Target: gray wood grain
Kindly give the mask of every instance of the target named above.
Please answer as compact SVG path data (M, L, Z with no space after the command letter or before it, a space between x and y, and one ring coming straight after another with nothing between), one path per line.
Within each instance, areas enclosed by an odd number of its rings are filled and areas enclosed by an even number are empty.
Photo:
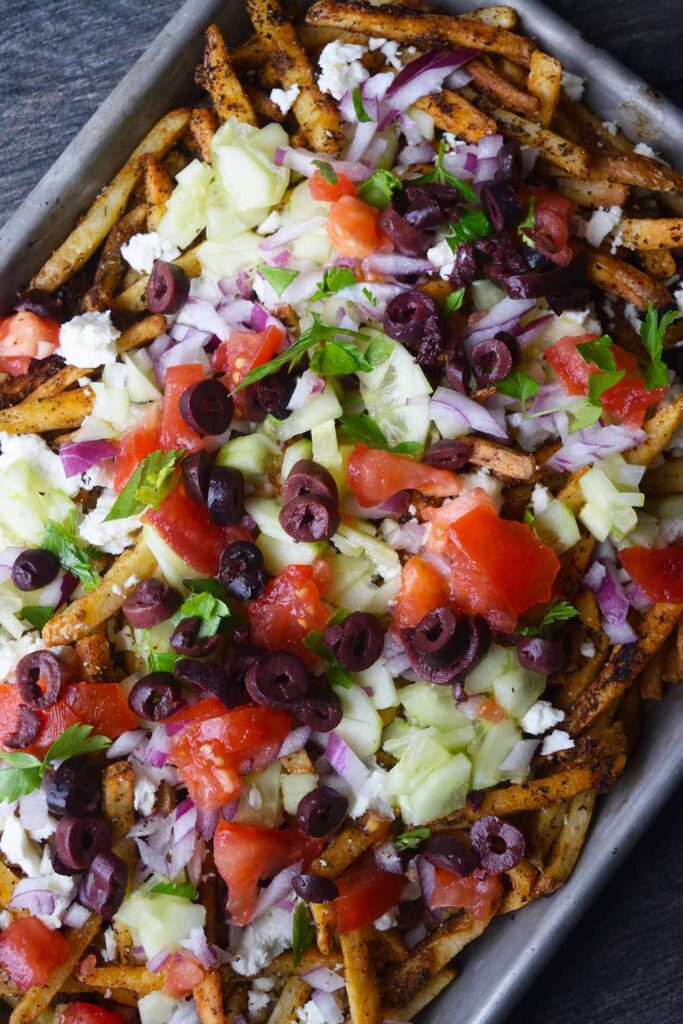
M680 951L683 947L682 878L679 859L683 846L683 793L679 793L612 880L521 1004L510 1015L507 1024L677 1024L683 1020L683 985L680 974ZM0 24L0 87L2 160L0 164L0 223L5 219L29 191L178 7L178 0L10 0L2 0ZM548 4L584 32L588 40L607 49L677 103L683 105L683 71L679 57L683 41L680 0L630 0L617 6L607 0L547 0Z

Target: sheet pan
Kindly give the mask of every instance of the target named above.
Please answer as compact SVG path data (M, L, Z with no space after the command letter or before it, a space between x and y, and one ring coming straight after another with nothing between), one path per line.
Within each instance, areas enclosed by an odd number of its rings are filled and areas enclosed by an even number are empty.
M598 890L648 826L683 778L683 745L679 740L683 719L683 687L671 689L662 703L649 709L635 756L619 785L601 803L574 876L559 892L495 923L463 956L463 974L422 1016L423 1024L499 1024L575 924ZM3 306L65 235L156 119L174 104L186 102L194 94L193 71L201 49L202 30L212 21L218 21L231 41L238 41L248 28L241 0L187 0L0 232L0 302ZM589 44L578 32L536 0L510 0L522 17L523 28L564 61L567 69L588 79L586 98L606 120L615 120L634 138L652 143L668 160L683 165L683 113L604 52ZM444 6L460 13L481 5L484 0L445 0Z

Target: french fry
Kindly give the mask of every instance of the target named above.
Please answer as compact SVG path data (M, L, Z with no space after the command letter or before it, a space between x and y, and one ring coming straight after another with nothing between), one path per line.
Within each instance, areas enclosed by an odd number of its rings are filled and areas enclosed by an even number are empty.
M332 954L335 945L336 923L336 913L333 907L327 904L319 904L311 903L310 908L316 932L316 943L320 952L324 954Z
M214 108L221 122L226 122L232 117L236 117L238 121L252 125L256 123L255 115L248 98L232 67L229 52L219 27L215 24L211 24L206 31L206 42L202 64L197 68L196 81L210 94Z
M445 131L451 132L469 142L477 142L486 135L494 133L496 129L494 121L457 93L445 90L436 94L420 98L415 104L416 107L432 117L436 125Z
M113 844L121 843L135 823L134 798L134 786L135 778L132 766L128 761L118 761L107 766L103 773L102 781L103 803L104 814L111 827Z
M2 861L0 861L0 905L3 909L7 907L13 894L14 889L20 878Z
M558 835L565 817L568 804L561 801L540 808L534 812L532 825L528 828L528 837L527 852L530 860L538 868L542 866L550 850Z
M671 440L683 421L683 395L678 395L673 401L659 410L642 425L647 436L646 440L636 447L624 453L625 460L633 465L649 466L663 451Z
M134 324L123 331L117 340L117 351L119 355L144 346L164 332L166 327L166 320L163 314L153 314Z
M401 936L396 928L383 931L372 928L369 938L373 953L373 959L375 958L384 964L404 962L409 956L409 952Z
M648 302L652 302L657 307L666 306L671 300L670 292L660 282L654 280L642 271L613 256L602 253L589 252L586 276L590 283L635 305L640 309L646 309Z
M133 578L143 579L151 575L156 567L156 561L142 538L138 537L134 545L118 557L104 577L101 584L94 590L73 602L47 622L42 633L43 639L49 647L70 643L82 636L86 636L117 611L134 586Z
M563 673L557 681L558 684L554 699L558 707L566 711L573 705L577 698L595 679L605 663L609 654L609 640L603 632L599 632L593 635L592 641L596 651L591 657L583 659L576 669Z
M291 976L287 980L277 1002L268 1019L268 1024L294 1024L297 1020L297 1013L307 1001L311 992L311 986L296 976Z
M136 313L144 312L147 308L146 291L149 275L144 275L113 299L113 308L123 312ZM190 277L197 277L201 272L201 265L197 253L198 246L188 250L175 260L173 262L187 272Z
M428 981L420 991L403 1007L393 1007L390 1014L386 1014L393 1020L401 1022L409 1022L442 992L457 976L457 969L450 967L446 967Z
M24 399L24 403L37 402L58 395L91 372L87 369L70 366L66 366L40 384Z
M665 659L663 675L663 681L672 684L677 684L683 681L683 627L680 620L679 621L674 640L669 646Z
M534 896L547 895L557 890L569 877L575 865L586 837L594 809L596 795L594 791L589 791L575 795L569 804L564 821L544 869L535 887Z
M30 402L23 402L16 406L0 411L0 430L13 434L21 434L34 433L51 430L68 430L80 426L83 420L92 410L94 402L94 392L87 386L76 390L66 391L38 401Z
M507 481L527 481L532 479L537 469L534 456L511 448L487 439L470 435L462 439L469 449L469 459L473 464L486 467L499 476Z
M668 655L668 649L663 645L654 655L642 672L640 687L641 696L645 700L661 700L663 691L663 677Z
M339 876L362 853L376 843L380 842L386 836L386 822L376 824L373 818L361 820L346 827L313 863L311 870L315 873L327 878L333 879Z
M94 634L77 640L74 646L83 668L83 677L86 681L95 682L107 681L113 679L113 668L109 643L105 636L98 634Z
M591 161L591 170L600 177L646 189L678 192L683 191L683 177L663 163L645 156L630 153L616 156L594 156Z
M286 116L278 106L270 99L269 95L258 88L246 84L245 90L253 109L258 122L264 124L276 122L277 123L282 123L286 120Z
M590 161L589 155L585 149L552 131L509 111L495 106L482 98L480 104L484 110L494 118L503 132L523 144L537 148L549 163L564 170L573 177L581 178L586 175Z
M201 159L207 162L211 160L212 151L211 146L213 137L218 127L218 120L213 111L207 108L201 107L192 110L189 122L187 135L189 139L189 144ZM246 85L245 92L249 95Z
M155 231L165 211L165 205L173 191L174 185L172 177L160 161L153 154L147 154L140 159L140 168L142 176L147 212L146 225L148 231ZM193 121L190 117L190 126Z
M369 928L350 931L340 935L340 942L343 960L351 1024L380 1024L382 1017L379 987L372 960L369 939Z
M639 250L675 249L683 243L683 218L624 218L617 227L620 244L629 249Z
M342 147L344 139L337 109L334 103L319 89L304 49L297 37L293 26L286 21L277 0L246 0L246 6L257 33L271 50L269 61L277 73L285 90L296 84L300 91L293 104L293 112L312 148L322 153L336 153Z
M497 72L495 68L486 61L481 59L475 59L467 63L467 71L472 77L472 81L477 88L485 90L507 109L532 118L539 110L539 101L537 97L519 88Z
M223 994L220 971L215 969L206 973L202 981L193 988L193 995L198 1016L201 1024L226 1024L227 1020L223 1002Z
M560 95L562 71L562 64L558 59L541 51L535 51L531 57L528 81L528 89L530 94L538 98L538 121L544 128L548 128L552 121Z
M538 874L537 869L528 858L523 858L516 867L505 873L511 887L510 891L506 892L498 908L498 915L503 915L517 910L524 906L534 898L533 894Z
M78 967L75 972L76 978L96 990L104 990L118 988L126 990L134 994L138 999L155 991L159 991L163 988L165 981L164 972L154 973L144 966L122 965L107 965L90 968L83 972Z
M557 177L554 182L554 188L558 193L571 199L580 206L597 208L601 207L624 206L628 200L629 194L628 186L606 180L594 179L586 181L569 177Z
M666 249L655 249L651 250L641 250L638 255L639 260L645 272L654 278L664 280L673 276L676 272L676 263L671 253Z
M133 235L144 231L147 218L147 205L139 204L127 213L123 215L110 231L103 247L94 279L94 290L102 289L111 296L115 293L121 281L126 268L121 252L121 248Z
M160 158L171 148L184 131L189 120L189 109L181 108L164 116L143 139L109 185L102 191L80 223L32 279L32 287L53 291L59 287L81 267L95 251L118 220L140 176L139 159L148 152Z
M409 11L389 4L378 7L366 2L342 3L335 0L319 0L307 11L306 20L308 24L329 26L359 32L372 36L381 36L409 43L420 49L430 49L441 44L470 47L489 52L500 53L521 64L528 65L535 48L530 40L504 29L470 17L453 18L447 15L418 11Z
M312 946L302 956L299 963L295 968L291 952L279 954L264 970L265 976L287 977L291 975L304 975L313 969L320 967L327 967L332 968L340 960L337 950L331 955L321 953L316 946Z

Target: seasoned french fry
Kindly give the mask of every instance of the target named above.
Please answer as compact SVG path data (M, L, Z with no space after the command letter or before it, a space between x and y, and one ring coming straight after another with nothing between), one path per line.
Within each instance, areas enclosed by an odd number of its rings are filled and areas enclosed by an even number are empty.
M340 935L340 942L343 959L349 1005L351 1024L380 1024L382 1018L379 987L372 961L369 939L369 928L346 932Z
M564 170L573 177L580 178L585 177L590 161L589 155L584 148L549 130L510 111L495 106L482 99L481 107L496 120L504 133L524 144L538 148L549 163Z
M626 184L654 190L683 192L683 177L663 163L645 156L630 153L616 156L594 156L591 162L591 170L600 177Z
M467 63L467 69L475 86L486 91L506 108L528 117L532 117L539 111L539 101L537 97L519 88L498 73L494 67L482 59L475 59Z
M629 192L628 186L606 180L593 179L585 181L569 177L558 177L554 182L554 187L558 193L571 199L580 206L596 207L624 206L628 200ZM647 273L651 272L645 268Z
M636 250L677 249L683 242L683 218L625 218L620 223L617 229L621 245L629 249Z
M486 467L507 481L527 481L532 479L536 471L536 465L534 456L508 447L485 438L478 437L471 435L462 439L469 449L469 458L473 464Z
M102 784L104 815L111 826L113 843L117 844L121 842L133 826L135 821L134 802L134 785L135 779L132 765L126 761L118 761L107 766L103 773Z
M645 421L643 428L648 437L642 444L624 453L625 460L633 465L649 466L662 452L671 440L683 421L683 395L678 395L672 402L656 412L650 419Z
M146 578L152 574L156 566L156 561L143 539L139 537L133 546L117 558L97 588L73 602L47 622L43 630L43 639L48 646L70 643L82 636L86 636L117 611L134 586L133 579Z
M371 846L380 841L386 835L386 826L384 822L379 826L375 824L373 819L361 820L346 827L325 850L323 854L313 862L312 871L328 878L336 878L363 852Z
M184 131L189 120L189 110L182 108L165 115L144 138L109 185L101 192L84 218L58 249L54 252L32 280L32 287L54 291L78 270L95 251L119 218L140 176L139 159L148 152L160 158L171 148Z
M664 280L673 276L676 272L676 263L671 253L666 249L656 249L652 250L643 250L639 252L638 256L644 271L654 278Z
M578 667L572 671L564 673L555 681L559 684L553 701L563 710L569 709L577 698L596 677L605 663L609 654L609 640L603 632L593 634L592 641L596 652L590 657L582 660Z
M532 862L527 858L523 858L516 867L505 873L511 887L510 891L505 894L498 908L498 914L501 915L518 910L534 898L533 894L538 872Z
M211 160L211 146L213 137L218 127L218 119L212 110L203 107L194 109L193 108L188 127L189 144L201 159L207 162ZM245 91L249 96L249 91L245 85Z
M19 882L19 878L4 862L0 861L0 903L4 909L7 907L12 896L15 886Z
M531 57L528 85L529 92L539 100L538 113L538 121L543 127L548 128L553 118L560 95L562 71L562 64L558 59L541 51L535 51Z
M668 655L668 649L663 645L654 655L650 661L645 667L642 674L640 688L642 698L650 700L661 700L663 689L663 677Z
M295 1024L297 1017L297 1012L308 1000L312 987L296 976L288 977L276 1004L268 1019L268 1024Z
M427 982L422 989L403 1007L393 1007L390 1014L386 1014L393 1020L403 1022L411 1022L415 1016L439 995L457 976L457 970L447 966Z
M147 214L146 225L148 231L155 231L165 211L165 205L173 190L174 184L170 174L157 158L151 154L147 154L140 159L140 164L147 207ZM193 121L190 117L190 126Z
M40 384L24 399L25 403L42 401L60 394L79 380L93 371L77 367L66 366Z
M20 434L33 433L50 430L68 430L78 427L91 411L94 403L94 393L88 386L74 390L66 391L38 401L21 403L16 406L0 411L0 429L11 434Z
M75 973L77 979L84 982L93 989L102 990L120 988L133 993L137 998L141 998L149 993L162 990L165 982L164 972L154 973L143 966L123 965L107 965L88 969L82 973L79 967Z
M94 280L94 290L102 289L111 296L115 293L120 283L126 268L121 252L121 248L135 234L144 231L146 223L148 210L146 204L140 204L122 216L109 233L102 250Z
M216 24L211 24L206 31L206 43L202 64L197 68L196 81L207 90L211 96L214 108L221 122L225 122L232 117L247 124L256 124L256 119L252 107L233 69L229 53L220 29Z
M117 352L121 354L142 347L163 333L166 327L166 318L161 314L153 314L140 321L123 331L117 340Z
M641 309L645 309L649 301L658 308L667 305L671 299L669 291L660 283L638 269L613 256L602 253L589 252L586 276L590 282L608 292L626 300Z
M227 1020L223 1003L223 994L220 971L215 969L208 972L200 983L194 987L193 992L197 1013L201 1024L226 1024Z
M275 122L282 123L286 120L286 116L278 106L270 99L269 95L258 88L246 84L245 90L258 121L263 124L271 123Z
M596 795L593 790L575 795L569 804L564 821L547 863L535 887L534 896L546 895L557 890L569 877L575 865L583 845L592 816Z
M537 868L542 866L549 852L559 833L565 817L568 804L561 801L540 808L533 813L533 822L528 831L529 839L527 851L530 860Z
M104 635L95 634L80 639L75 642L75 650L82 664L84 680L93 682L99 682L111 680L113 676L113 668L109 643Z
M114 309L131 313L144 312L147 308L146 291L149 275L144 275L138 280L114 298ZM197 247L188 250L175 260L173 262L185 270L190 277L197 277L201 272L201 266L197 254Z
M334 908L327 904L318 904L312 903L310 907L316 931L316 943L321 953L326 954L331 954L334 950L336 927L336 914Z
M495 122L457 93L447 90L419 99L415 106L432 117L437 126L469 142L477 142L484 136L495 132Z
M669 646L665 660L663 675L663 681L672 684L676 684L683 681L683 628L680 619L674 640Z

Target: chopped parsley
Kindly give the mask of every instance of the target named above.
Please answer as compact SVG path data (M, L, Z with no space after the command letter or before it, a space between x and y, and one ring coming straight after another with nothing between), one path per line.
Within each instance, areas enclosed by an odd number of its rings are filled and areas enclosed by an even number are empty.
M367 112L363 104L363 100L360 86L356 86L352 91L352 102L357 119L359 123L370 123L373 119Z
M520 635L531 637L540 637L547 640L561 624L578 616L579 612L573 605L565 601L559 601L552 604L545 614L540 624L533 626L528 626L519 630Z
M43 776L53 762L60 762L73 757L81 756L105 749L111 745L111 740L104 736L91 735L93 726L80 723L68 727L50 746L42 760L29 753L0 751L0 759L8 765L7 769L0 771L0 801L12 802L40 787Z
M449 225L450 234L445 239L454 253L461 244L488 236L492 233L492 225L483 210L469 210L465 209L460 214L457 221Z
M649 362L646 366L646 372L645 383L648 390L652 390L658 387L667 387L669 383L666 365L662 358L665 333L667 329L680 315L677 311L667 311L660 316L652 303L648 302L647 311L640 328L640 336L644 347L649 357Z
M157 508L174 487L177 481L179 472L178 465L187 453L185 449L176 449L167 452L156 450L144 458L114 503L103 522L108 522L138 514L148 506Z
M323 179L330 184L337 184L338 180L338 176L333 166L328 162L320 159L316 159L312 162L318 169L318 171Z
M336 267L328 270L323 270L323 276L321 281L311 299L312 302L325 298L340 291L345 288L357 284L357 279L352 269L348 267Z
M257 270L261 275L271 286L280 299L286 289L299 274L298 270L291 270L264 265L260 265Z
M440 140L435 167L430 172L408 181L408 184L450 184L456 188L466 202L474 202L477 198L475 191L469 183L456 177L445 169L443 165L446 152L445 140Z
M93 555L97 554L96 550L84 544L77 538L75 512L71 514L69 526L59 524L53 520L48 520L41 546L52 553L56 557L63 568L69 571L80 580L86 590L92 590L100 584L100 578L93 562Z
M378 169L357 187L357 196L368 204L381 210L385 209L391 201L394 194L402 189L403 185L400 179L395 176L392 172L385 169Z
M416 848L421 843L430 837L431 833L431 829L427 827L420 827L415 829L406 831L400 834L396 837L395 844L397 851Z
M519 368L510 371L509 375L497 384L497 389L502 393L513 398L517 398L520 402L522 415L526 415L526 403L539 389L539 383Z
M362 443L372 448L398 454L412 455L423 451L423 446L417 442L402 442L396 445L391 445L377 422L367 414L359 414L345 413L340 418L340 424L350 439L356 443Z

